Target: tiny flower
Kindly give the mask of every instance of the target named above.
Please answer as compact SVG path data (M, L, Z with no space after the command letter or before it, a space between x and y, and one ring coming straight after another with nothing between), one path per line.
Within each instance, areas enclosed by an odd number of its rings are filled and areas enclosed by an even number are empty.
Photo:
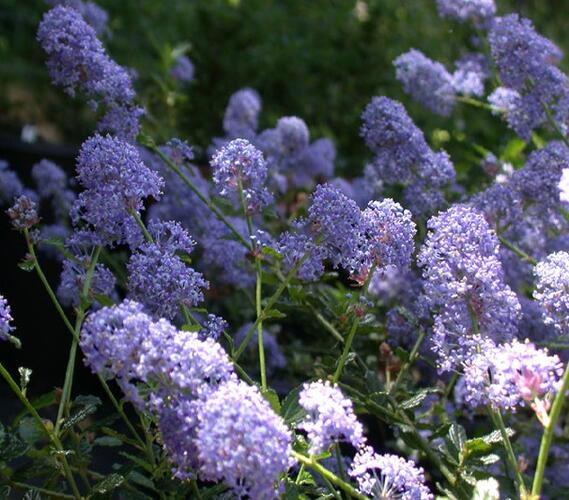
M20 231L24 231L26 229L31 229L34 225L38 224L40 219L37 212L37 204L26 195L23 195L16 199L14 205L6 211L14 228Z

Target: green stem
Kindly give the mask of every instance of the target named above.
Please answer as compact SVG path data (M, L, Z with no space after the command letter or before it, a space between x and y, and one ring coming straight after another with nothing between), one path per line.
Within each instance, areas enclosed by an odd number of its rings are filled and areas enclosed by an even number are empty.
M58 492L37 486L9 480L5 483L16 489L27 490L32 490L42 494L46 495L50 498L68 499L72 499L76 498L74 496Z
M473 98L465 96L458 96L457 95L456 100L463 103L468 104L474 107L480 108L492 111L495 111L499 109L494 106L491 105Z
M291 280L295 277L298 271L309 255L308 251L291 269L284 279L279 285L277 289L269 299L261 314L250 328L244 339L233 354L233 360L237 361L244 351L249 343L255 332L255 330L259 324L272 308L289 284Z
M266 368L264 345L262 317L262 268L258 251L259 250L253 238L253 223L245 201L244 192L241 180L238 181L239 194L242 208L247 225L249 235L252 242L253 254L255 261L256 282L255 289L255 308L256 312L257 334L260 372L261 378L261 387L262 391L266 391L267 387Z
M49 296L67 328L72 334L73 336L77 338L77 336L74 329L58 301L56 296L39 264L28 230L24 229L25 238L28 250L33 260L34 268L46 290Z
M532 489L532 497L539 498L541 492L543 479L551 445L553 440L553 433L561 413L569 386L569 362L565 370L559 390L553 402L549 416L549 421L545 429L542 437Z
M495 426L499 429L507 456L507 459L514 474L516 487L521 499L527 498L527 491L522 474L519 469L518 463L508 434L501 414L499 410L492 408L489 404L488 409Z
M351 349L352 344L360 322L361 318L359 314L355 313L354 320L345 342L343 351L341 356L333 378L333 382L336 383L340 380L343 370ZM375 269L375 265L372 265L364 284L361 294L357 297L365 296Z
M25 237L29 252L32 257L35 269L44 287L66 327L74 339L78 341L79 337L74 328L69 321L59 302L40 265L27 230L24 230ZM101 375L97 374L99 380L114 406L135 438L144 446L144 443L132 425L116 399L112 393L108 385Z
M292 455L297 461L314 470L324 478L340 488L349 495L354 498L362 500L366 500L369 498L360 493L352 486L338 477L333 473L321 465L312 457L307 457L295 451L292 451Z
M517 255L517 256L535 266L538 262L532 257L525 252L516 245L501 236L498 236L500 242L506 247Z
M130 212L140 228L143 234L146 241L152 243L153 239L141 218L139 213L135 210L133 208Z
M559 127L553 116L550 108L548 104L542 102L542 105L544 109L549 122L564 143L565 145L569 147L569 140L566 135L565 136Z
M249 250L253 249L252 248L251 244L245 240L245 239L214 203L201 193L201 192L187 176L182 172L180 168L165 155L154 143L146 145L147 147L161 158L167 165L171 169L179 176L182 180L196 195L228 228L236 237L239 242Z
M75 334L72 340L63 388L55 426L55 434L59 435L60 428L63 421L63 414L70 400L75 367L79 336L85 315L85 311L88 303L88 295L94 273L101 251L101 247L97 247L93 253L85 278L81 292L74 330Z
M418 356L418 352L424 340L426 335L426 331L421 327L419 335L414 345L410 354L407 362L403 366L399 372L397 376L395 381L390 388L389 392L391 395L395 394L400 384L408 370L412 365L415 361Z
M48 429L46 425L37 411L21 391L18 385L0 362L0 373L28 411L37 422L48 438L53 444L59 453L66 478L73 492L73 496L77 499L81 499L81 495L79 491L65 455L62 444L56 435Z

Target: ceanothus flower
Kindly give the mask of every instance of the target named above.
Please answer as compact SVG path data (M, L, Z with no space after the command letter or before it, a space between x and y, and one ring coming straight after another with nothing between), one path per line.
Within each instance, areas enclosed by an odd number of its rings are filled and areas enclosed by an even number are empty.
M491 404L496 407L504 409L515 410L518 406L529 405L538 410L540 405L536 404L536 400L540 400L556 391L563 372L563 364L557 355L549 355L547 349L537 349L535 345L526 340L525 342L514 341L508 344L493 346L487 346L472 358L464 368L464 397L467 404L474 408L482 405Z
M381 201L371 201L363 212L366 226L366 236L369 242L369 255L371 259L379 268L396 267L403 269L409 267L411 260L411 256L414 250L414 238L416 231L416 226L412 219L411 211L405 209L399 204L390 199L385 199Z
M0 160L0 205L9 204L13 203L14 199L23 194L24 188L16 172L10 169L8 164L5 160Z
M196 436L196 445L199 462L199 477L208 481L223 481L238 498L246 496L258 499L277 498L277 483L279 476L291 466L292 436L281 417L274 413L269 404L256 387L248 385L240 381L231 380L223 384L208 397L200 408L198 417L199 421Z
M11 310L10 306L5 298L0 294L0 340L10 340L12 337L11 332L15 329L12 324L13 320L11 314Z
M252 140L256 135L258 124L258 117L262 107L261 98L256 90L249 88L243 88L232 95L225 111L223 122L223 128L229 139L242 138Z
M228 322L222 318L213 314L208 314L206 320L201 324L202 328L198 331L198 335L200 340L205 340L209 338L213 340L217 341L228 328Z
M479 53L470 53L465 55L455 62L455 71L452 75L452 82L455 92L463 95L481 97L484 93L484 81L489 77L488 64L484 55Z
M220 383L231 378L233 368L223 348L211 339L199 340L197 332L179 331L165 319L155 321L145 312L142 305L133 301L126 300L117 305L103 308L89 315L82 328L80 344L85 355L85 362L94 373L109 374L116 379L128 398L141 408L147 407L154 411L165 408L172 398L200 399L206 396ZM135 384L139 381L153 384L154 390L147 401L143 400Z
M424 470L413 462L392 454L378 455L369 445L361 448L355 456L348 473L357 483L359 492L372 498L380 500L430 500L434 498L425 484Z
M181 82L189 82L194 79L195 71L195 67L190 58L184 55L180 55L180 56L176 58L170 71L170 77Z
M569 167L563 169L560 181L559 180L560 201L567 203L569 203Z
M507 118L509 125L526 141L530 140L532 130L546 122L548 118L546 107L550 111L554 121L563 131L567 130L567 120L569 116L569 82L566 75L556 66L562 56L560 49L552 42L535 31L531 21L519 17L516 13L494 19L489 34L489 39L492 56L498 69L501 80L506 87L518 93L519 98L512 94L505 100L506 94L502 90L499 98L507 103ZM494 96L490 102L494 101L498 104L498 96Z
M37 37L42 47L48 56L47 66L54 84L62 87L72 97L78 89L83 92L90 98L98 98L107 103L127 103L132 101L135 94L129 72L111 59L106 52L95 31L84 19L78 11L73 8L58 5L45 14L39 26Z
M544 147L531 153L522 169L516 170L511 177L511 184L519 193L526 204L539 204L539 210L544 219L552 218L552 212L556 212L559 207L559 184L563 170L569 167L569 148L560 141L552 141Z
M149 226L149 232L154 240L141 244L133 253L127 266L129 275L128 284L128 294L129 298L143 304L151 314L157 317L162 317L172 320L180 311L180 306L193 307L204 300L203 289L208 287L208 283L201 274L188 266L180 256L184 254L189 255L193 250L195 243L183 227L177 222L152 222Z
M494 0L437 0L437 6L439 15L444 18L448 18L463 22L470 20L474 20L477 24L494 16L496 12L496 6Z
M244 202L249 213L256 213L272 202L272 196L264 185L267 177L267 167L262 153L245 139L235 139L216 152L210 161L213 172L213 180L221 196L232 196L239 195L239 189L243 191Z
M88 270L91 262L88 256L77 256L74 260L66 259L63 262L63 268L61 274L60 283L57 290L57 295L61 303L66 306L79 306ZM96 304L96 296L101 295L111 297L115 294L116 279L112 272L105 266L101 263L97 263L94 269L88 293L93 296Z
M39 222L40 219L37 210L37 203L24 193L16 199L12 207L7 210L6 212L15 230L22 231L26 229L30 229Z
M517 190L508 185L499 184L493 183L490 187L474 196L469 202L472 206L484 214L486 220L491 227L497 231L507 227L517 222L521 219L523 211L523 202L521 197Z
M76 0L47 0L47 3L52 6L61 5L72 8L78 11L89 25L91 25L98 35L102 36L109 34L108 25L108 13L102 8L94 2L90 1Z
M97 123L97 131L110 134L128 142L134 143L140 131L140 119L145 114L145 110L141 107L130 104L112 104L107 108L106 112Z
M536 287L533 296L542 305L544 322L549 325L553 325L558 333L565 335L569 333L569 253L561 251L552 254L542 261L538 263L534 269L534 273L536 278Z
M434 112L443 116L448 116L454 107L455 99L455 89L453 85L453 77L441 63L431 60L420 51L412 48L410 51L397 57L394 62L396 70L396 78L401 82L406 93L410 94L414 99Z
M79 183L85 190L79 194L71 213L73 223L85 222L89 227L81 232L91 238L94 243L110 245L125 243L135 247L142 242L142 235L133 214L139 214L144 206L144 200L148 197L159 198L164 181L143 163L137 149L132 145L115 137L95 135L85 141L81 148L77 161L77 178Z
M353 200L347 197L339 190L328 184L322 184L317 187L312 196L312 202L308 209L307 225L313 236L315 242L325 248L326 256L331 262L334 267L342 267L352 273L356 273L361 270L361 264L367 252L365 237L366 223L358 206Z
M67 175L63 169L51 161L44 159L32 167L32 177L36 184L37 192L41 198L49 198L58 195L67 188Z
M365 443L362 426L354 413L351 400L345 397L339 388L328 381L318 381L304 384L303 388L299 395L299 403L307 413L306 417L300 422L298 428L306 431L312 454L319 454L328 449L332 443L340 441L348 442L358 449Z
M432 348L437 355L440 371L456 370L475 353L478 346L486 341L511 340L516 334L521 307L515 293L506 285L499 255L500 246L496 235L491 229L481 213L471 207L456 205L428 221L429 233L418 257L418 265L423 268L424 287L427 304L435 315L433 331Z
M436 153L430 149L421 131L413 122L402 105L396 101L383 96L373 98L362 114L362 126L360 132L367 145L375 154L374 161L365 168L365 178L371 185L379 180L383 183L400 184L406 186L404 193L405 202L412 212L418 215L430 212L441 206L444 201L441 189L452 182L455 177L454 167L447 154L443 151Z

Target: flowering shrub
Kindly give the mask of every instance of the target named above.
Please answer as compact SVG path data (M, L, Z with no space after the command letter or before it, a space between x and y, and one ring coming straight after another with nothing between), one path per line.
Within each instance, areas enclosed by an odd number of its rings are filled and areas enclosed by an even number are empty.
M0 363L0 374L25 408L15 420L0 425L0 492L61 498L278 498L475 499L564 497L568 451L564 402L569 385L566 349L569 306L569 81L558 65L562 52L518 14L498 15L494 1L437 0L438 15L476 28L475 50L457 60L453 73L415 48L394 59L394 70L405 92L432 112L446 116L462 105L474 105L490 120L503 119L525 144L509 165L504 143L477 146L479 168L489 178L474 186L445 151L433 149L402 104L385 96L372 97L362 113L361 135L371 154L360 178L346 179L334 175L335 146L328 138L311 138L308 125L298 116L281 117L271 129L259 130L262 98L253 88L237 89L230 99L221 125L224 134L194 148L177 137L159 145L148 132L147 121L157 121L137 101L137 75L115 62L102 43L109 33L107 13L92 2L52 1L37 30L52 82L72 98L86 98L99 124L78 152L75 180L46 158L32 168L33 187L24 187L15 169L0 161L0 203L28 249L20 267L37 274L70 337L69 361L61 390L33 400L27 395L34 382L30 369L20 368L19 380ZM101 417L99 397L78 395L73 385L76 359L80 357L98 379L113 413ZM181 52L165 70L165 85L177 88L192 81L200 68ZM0 296L0 341L5 341L2 357L19 346L17 322L5 297ZM50 283L42 269L45 258L61 265L60 283ZM112 465L98 468L98 449L108 447Z

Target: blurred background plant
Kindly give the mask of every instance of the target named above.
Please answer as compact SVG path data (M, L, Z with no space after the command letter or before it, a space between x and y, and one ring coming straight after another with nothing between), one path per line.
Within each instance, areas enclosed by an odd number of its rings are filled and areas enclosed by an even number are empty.
M476 34L471 26L438 19L433 0L321 0L309 2L302 0L165 0L158 2L151 0L124 1L100 0L99 4L108 11L111 35L106 40L110 53L121 64L134 69L139 76L137 84L139 95L149 111L149 122L158 114L160 123L153 132L158 139L168 139L175 130L193 145L206 147L212 137L220 135L223 112L230 95L238 89L247 86L255 88L264 100L260 128L272 127L281 115L298 115L306 121L314 137L327 136L335 141L338 152L337 173L348 177L360 174L368 154L359 133L361 111L372 95L388 95L403 102L416 122L435 146L443 145L452 156L460 175L473 160L477 165L480 157L471 146L463 147L466 135L475 144L483 145L497 137L511 138L498 118L490 127L486 115L464 106L448 118L437 117L407 97L396 80L392 60L413 47L420 48L426 55L451 67L466 46L471 45ZM91 133L96 118L84 101L71 101L58 89L50 85L43 54L35 39L37 24L48 6L43 0L0 0L0 131L6 146L6 136L32 138L37 132L38 138L51 142L78 145ZM532 19L539 31L565 48L569 46L564 30L565 18L557 15L566 5L565 0L502 0L498 6L500 13L516 11ZM173 87L166 77L174 58L184 52L196 67L193 81Z

